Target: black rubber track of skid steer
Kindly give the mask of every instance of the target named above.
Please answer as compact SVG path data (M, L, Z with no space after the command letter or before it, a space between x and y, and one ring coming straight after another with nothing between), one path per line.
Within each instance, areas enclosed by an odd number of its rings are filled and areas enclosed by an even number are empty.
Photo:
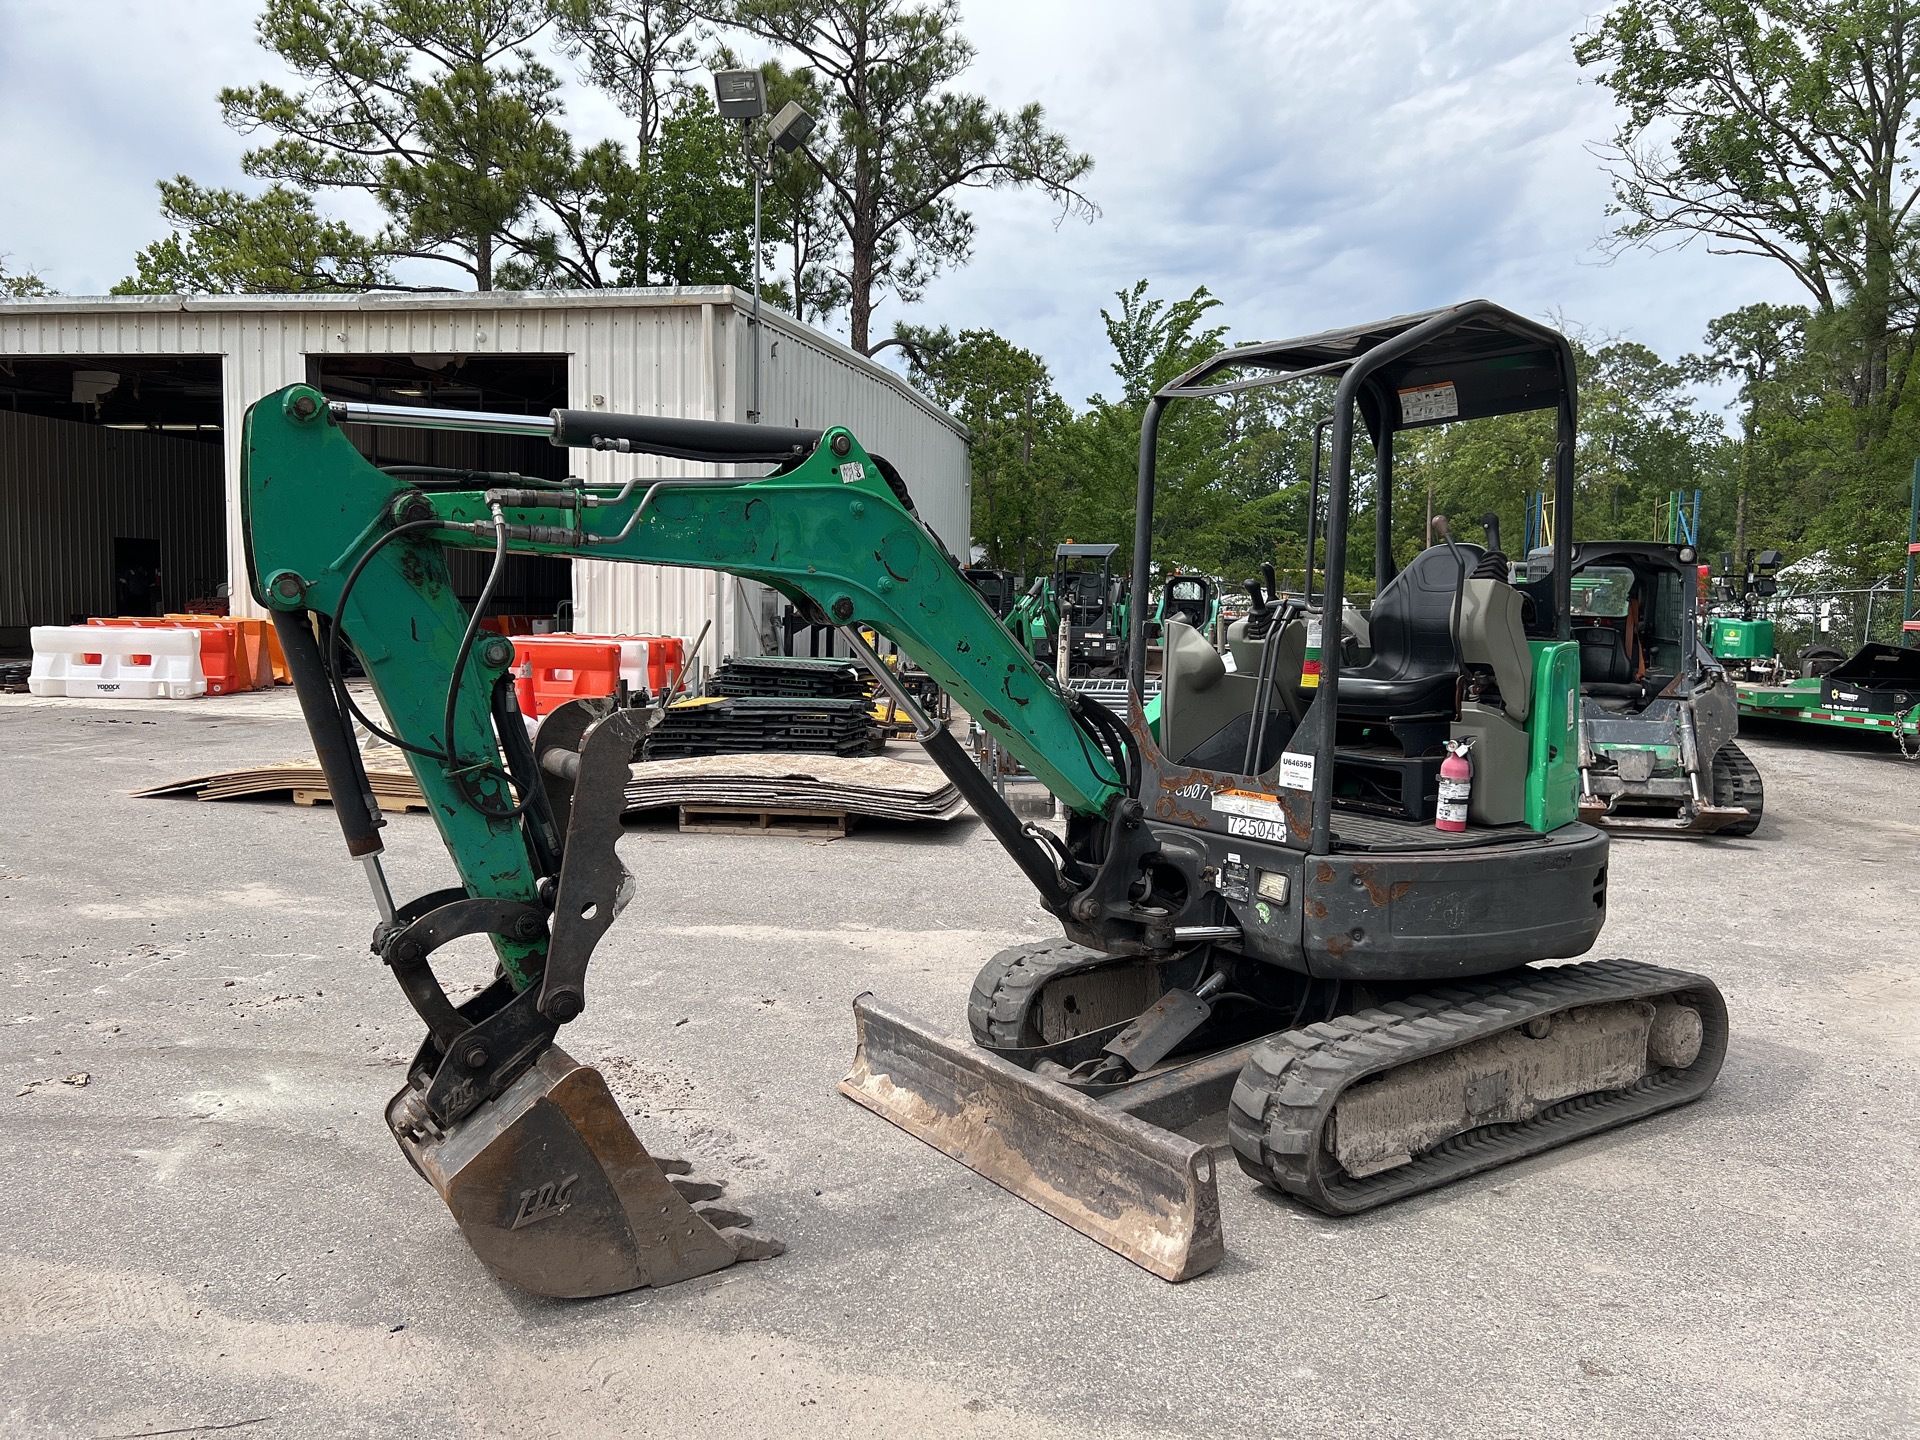
M1270 1037L1252 1054L1235 1085L1228 1113L1228 1134L1244 1171L1328 1214L1355 1214L1688 1102L1708 1090L1724 1061L1728 1032L1724 1000L1708 977L1622 960L1607 960L1541 969L1526 969L1434 990ZM1703 1045L1694 1063L1684 1069L1663 1069L1622 1090L1592 1093L1557 1103L1529 1121L1484 1127L1452 1138L1404 1165L1360 1180L1347 1176L1322 1141L1340 1095L1363 1079L1574 1007L1667 995L1696 1006L1703 1022Z
M1729 742L1714 755L1711 767L1711 781L1713 800L1716 805L1745 807L1749 812L1749 819L1722 828L1715 833L1730 836L1744 836L1753 834L1760 822L1764 800L1763 784L1760 773L1748 756L1735 743Z

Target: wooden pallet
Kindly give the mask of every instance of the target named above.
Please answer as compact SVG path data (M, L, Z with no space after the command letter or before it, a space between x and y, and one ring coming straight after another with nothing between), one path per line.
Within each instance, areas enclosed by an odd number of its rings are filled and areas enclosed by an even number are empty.
M428 804L424 799L376 793L375 797L380 809L386 813L402 814L407 813L430 813ZM303 789L295 788L292 792L294 803L301 806L332 805L332 797L329 791L324 789Z
M847 835L852 827L853 817L845 811L778 808L751 809L684 805L679 807L679 828L682 833L726 834L779 834L810 838L835 838Z

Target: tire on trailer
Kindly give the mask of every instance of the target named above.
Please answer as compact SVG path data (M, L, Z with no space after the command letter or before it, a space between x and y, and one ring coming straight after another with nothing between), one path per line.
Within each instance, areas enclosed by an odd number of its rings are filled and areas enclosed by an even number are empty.
M1741 806L1749 811L1749 819L1722 828L1716 833L1729 836L1745 836L1753 834L1761 820L1764 801L1764 789L1759 771L1736 743L1729 742L1714 755L1711 768L1713 803L1722 806Z

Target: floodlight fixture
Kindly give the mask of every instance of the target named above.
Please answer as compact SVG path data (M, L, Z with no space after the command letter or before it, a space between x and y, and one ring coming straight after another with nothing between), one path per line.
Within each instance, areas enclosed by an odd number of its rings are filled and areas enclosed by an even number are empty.
M751 121L766 115L765 79L758 68L714 71L714 84L717 108L723 120Z
M800 147L816 127L816 119L797 102L790 101L773 117L768 130L768 141L772 149L781 153L790 153Z

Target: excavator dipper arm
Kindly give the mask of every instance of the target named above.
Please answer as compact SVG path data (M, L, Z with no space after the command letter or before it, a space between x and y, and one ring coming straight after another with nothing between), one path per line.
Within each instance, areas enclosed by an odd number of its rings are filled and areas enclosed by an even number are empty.
M589 955L633 888L615 853L627 768L660 709L571 705L549 717L530 744L513 698L511 644L478 628L487 593L470 611L456 596L446 557L451 548L507 554L566 556L713 569L764 582L838 627L867 660L859 626L894 640L1073 810L1091 835L1137 823L1139 805L1127 794L1126 732L1102 713L1080 712L990 612L915 512L900 478L842 427L817 432L569 411L534 417L333 405L308 386L266 396L248 411L244 442L244 512L253 594L273 614L350 852L367 866L381 918L373 944L430 1031L387 1118L409 1159L438 1188L481 1258L500 1276L539 1294L588 1295L672 1281L779 1249L746 1233L742 1215L704 1204L717 1193L647 1156L595 1071L572 1062L553 1044L558 1029L583 1011ZM726 465L778 465L773 474L740 478L703 474L644 476L613 485L369 464L340 426L351 421L543 436L557 445ZM371 681L382 715L358 718L404 750L462 885L396 906L379 865L381 822L349 718L359 713L340 673L349 652ZM946 730L927 725L920 737L1058 915L1120 912L1099 855L1082 864L1018 823ZM455 1006L432 975L433 950L472 933L491 937L501 973L481 995Z

